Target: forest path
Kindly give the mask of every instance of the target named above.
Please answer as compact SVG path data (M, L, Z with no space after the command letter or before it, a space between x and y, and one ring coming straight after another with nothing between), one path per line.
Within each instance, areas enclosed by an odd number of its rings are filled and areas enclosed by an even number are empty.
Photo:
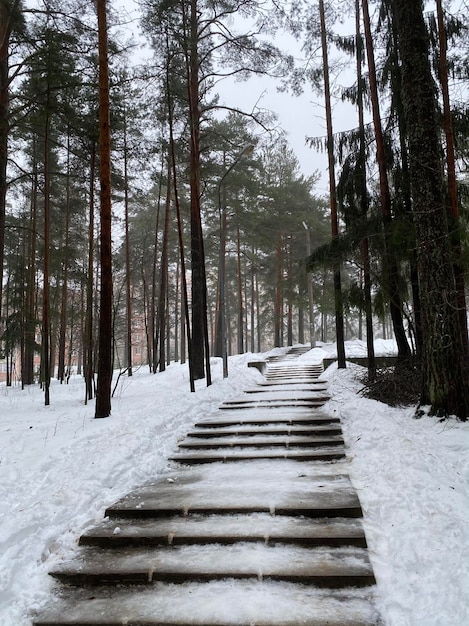
M48 607L34 619L34 626L225 626L229 625L258 626L375 626L381 623L373 602L374 575L368 558L359 500L347 474L340 421L320 410L327 399L327 384L320 379L322 367L297 358L302 351L294 348L280 358L270 359L265 369L265 381L234 400L224 403L216 413L198 422L179 445L179 451L171 457L167 474L131 493L107 509L105 521L82 535L77 556L50 573L61 583Z

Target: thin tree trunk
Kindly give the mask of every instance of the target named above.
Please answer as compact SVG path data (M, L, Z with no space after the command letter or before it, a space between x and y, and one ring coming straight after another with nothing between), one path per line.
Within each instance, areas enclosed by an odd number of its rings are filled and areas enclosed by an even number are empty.
M2 317L3 279L5 235L6 200L7 190L8 136L10 123L9 118L9 49L12 26L13 15L16 11L18 6L18 1L14 1L11 7L5 2L0 3L0 279L0 321Z
M93 383L94 375L94 342L93 338L94 278L94 212L95 197L94 193L96 148L93 141L91 155L89 193L89 215L88 238L88 259L86 293L86 316L84 338L84 367L85 389L85 403L93 399L94 387Z
M175 362L179 362L179 297L180 275L180 259L178 255L177 260L176 268L175 287L175 298L174 321L174 358Z
M124 109L124 200L125 222L125 258L126 280L126 343L125 347L126 353L126 359L125 364L127 368L127 373L130 378L133 374L132 351L132 313L131 290L130 250L129 221L129 189L128 166L127 126L127 113Z
M45 402L46 407L50 404L50 279L49 275L50 265L50 187L49 154L50 149L49 142L50 123L49 100L48 94L46 108L46 114L44 138L44 197L43 234L44 250L43 261L44 265L43 270L43 290L42 313L42 348L41 361L42 381L44 386Z
M95 418L104 418L109 416L111 412L112 352L112 322L113 318L112 305L112 257L111 234L111 160L109 98L108 48L107 33L107 0L97 0L99 51L99 110L100 198L101 202L100 211L100 222L101 228L100 235L101 285L99 323L99 345L97 391L95 413Z
M332 121L328 55L326 37L326 30L324 8L324 1L320 0L319 4L321 27L321 34L324 80L327 135L329 183L331 223L332 239L338 238L338 223L336 194L335 171L335 159L334 155ZM334 296L337 352L338 356L338 368L346 368L345 354L344 333L343 302L341 284L341 271L340 264L335 261L333 272Z
M157 206L154 237L153 257L152 264L152 286L150 302L149 321L149 332L151 339L151 353L150 368L152 373L156 373L158 365L158 338L157 315L157 275L158 239L161 204L162 186L163 170L164 164L163 162L164 156L162 152L162 159L159 180Z
M250 340L250 350L253 354L255 351L255 320L256 322L255 313L255 275L254 266L255 265L251 264L251 291L250 314L251 331Z
M291 287L293 280L292 274L291 253L291 245L287 242L287 281L290 291L288 295L287 316L287 345L292 347L293 343L293 313L292 298Z
M67 173L65 219L65 237L63 249L64 251L62 288L61 299L61 312L60 317L59 340L58 370L57 377L62 385L65 375L65 362L66 340L67 318L68 282L69 250L70 228L70 215L71 211L70 202L70 134L68 134L67 141Z
M169 182L171 178L171 168L170 161L168 158L167 185L167 191L165 203L165 214L160 271L160 290L158 304L158 312L159 328L158 332L159 338L159 372L165 371L165 364L166 360L165 356L166 342L170 340L166 335L167 305L168 307L167 296L168 274L168 246L169 226L171 199L171 186Z
M25 346L24 361L22 365L22 381L24 385L30 385L34 383L34 368L36 317L35 311L36 281L36 272L37 266L36 262L37 248L37 219L38 197L38 180L36 146L36 139L33 139L33 169L32 178L31 201L29 244L28 256L29 262L28 275L26 315L25 328Z
M274 317L274 347L281 347L282 307L282 235L280 232L278 235L276 255L276 279L275 294Z
M179 199L177 173L175 147L173 131L173 110L171 98L169 97L168 102L168 121L170 137L170 159L176 214L178 238L181 268L182 292L182 300L185 314L181 316L184 321L181 330L181 342L186 335L187 337L187 343L190 391L195 393L195 376L193 367L194 363L192 356L192 340L190 324L190 316L187 283L182 220ZM181 344L181 363L185 362L185 346ZM169 67L166 76L168 97L170 94L169 83Z
M363 53L361 32L360 27L360 0L356 0L356 46L357 68L358 100L357 104L358 108L359 134L359 164L360 188L360 212L363 217L366 217L368 213L368 207L366 173L365 134L363 93L362 84L362 57ZM374 347L374 341L372 311L371 280L369 248L369 242L366 236L361 245L363 268L364 294L364 303L366 323L366 336L368 363L368 376L370 381L375 379L376 373L376 363Z
M238 290L238 330L237 334L238 354L244 354L244 320L243 299L242 276L241 253L240 230L238 225L237 230L237 256Z

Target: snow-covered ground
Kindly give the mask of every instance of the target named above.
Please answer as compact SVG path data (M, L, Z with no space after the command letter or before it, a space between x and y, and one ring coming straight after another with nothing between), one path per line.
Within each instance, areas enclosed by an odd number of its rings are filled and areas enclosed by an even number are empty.
M230 378L223 380L220 359L213 359L213 385L208 388L199 380L195 395L189 391L187 366L173 364L164 373L152 375L142 368L131 378L121 377L109 419L93 420L94 403L84 406L84 386L80 377L72 378L69 385L51 385L51 406L43 407L43 396L38 388L0 387L0 626L26 626L31 623L30 612L46 603L52 584L47 570L76 548L76 541L85 528L102 520L106 506L163 471L178 441L195 421L212 413L220 403L263 379L258 370L246 367L247 362L267 356L249 354L230 358ZM469 622L469 426L452 419L443 422L427 417L415 421L412 409L395 409L357 395L361 385L354 378L358 365L339 371L334 364L325 373L332 396L325 409L342 417L351 479L361 498L370 553L378 583L378 605L387 626L467 626ZM335 352L333 345L318 347L299 358L315 362ZM361 356L364 352L363 342L348 343L347 356ZM377 354L392 353L393 345L383 341L377 343Z

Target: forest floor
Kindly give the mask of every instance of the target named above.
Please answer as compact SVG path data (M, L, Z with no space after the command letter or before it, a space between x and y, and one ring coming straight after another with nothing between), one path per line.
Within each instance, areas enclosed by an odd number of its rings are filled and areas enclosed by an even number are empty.
M28 388L0 386L0 625L5 626L28 626L31 622L31 612L47 603L54 582L47 573L59 563L73 555L79 535L102 520L105 508L133 489L164 472L169 457L192 424L215 410L220 404L263 379L260 373L246 364L284 350L277 349L265 354L248 354L230 358L228 379L222 379L221 359L212 359L214 384L210 387L198 380L196 393L190 394L187 365L172 364L165 372L153 376L143 367L130 378L121 376L113 402L111 418L94 420L94 403L84 404L84 385L81 377L71 377L69 385L51 384L51 406L43 407L43 395L37 386ZM361 501L370 557L377 580L377 606L387 626L463 626L469 623L469 527L466 516L469 509L469 422L462 423L453 418L443 421L433 417L414 419L415 407L395 408L361 396L363 368L352 365L341 371L333 364L322 376L328 380L331 399L323 408L342 419L350 477ZM334 354L335 345L320 345L299 358L314 363ZM346 344L347 356L363 356L366 346L356 340ZM376 341L377 354L393 354L392 342Z

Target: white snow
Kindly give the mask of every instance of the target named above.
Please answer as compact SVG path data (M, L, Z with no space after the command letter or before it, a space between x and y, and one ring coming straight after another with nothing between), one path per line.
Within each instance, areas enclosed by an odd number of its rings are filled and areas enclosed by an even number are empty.
M198 380L196 394L189 391L187 367L175 364L156 376L141 368L132 378L121 378L110 418L93 420L94 403L84 406L84 386L80 377L72 378L69 385L51 385L51 407L43 407L43 396L39 388L0 387L0 626L28 626L31 622L30 613L47 602L53 583L47 572L76 550L77 537L88 527L102 521L105 509L133 489L165 474L168 457L194 423L212 414L221 402L234 398L264 379L256 369L246 367L248 361L260 360L267 355L246 355L230 358L230 378L223 380L220 359L213 359L213 385L208 388ZM361 501L370 555L378 583L377 604L387 626L464 626L469 623L469 454L469 425L452 419L442 422L435 418L413 419L413 409L398 409L358 396L360 385L354 377L358 365L339 371L334 364L325 373L331 398L324 409L342 418L348 457L346 465ZM336 346L324 345L298 358L315 363L332 354ZM361 356L364 352L363 341L347 344L347 356ZM390 342L379 342L377 354L388 354L394 351Z

